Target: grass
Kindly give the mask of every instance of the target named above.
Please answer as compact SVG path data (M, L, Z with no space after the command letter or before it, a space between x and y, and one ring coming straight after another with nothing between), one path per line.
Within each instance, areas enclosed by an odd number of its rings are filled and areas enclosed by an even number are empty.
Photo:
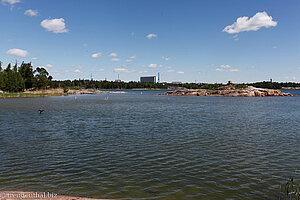
M67 94L57 93L38 93L34 94L30 93L16 92L18 93L6 93L0 94L0 98L7 98L22 97L40 97L55 96L60 96L65 95Z

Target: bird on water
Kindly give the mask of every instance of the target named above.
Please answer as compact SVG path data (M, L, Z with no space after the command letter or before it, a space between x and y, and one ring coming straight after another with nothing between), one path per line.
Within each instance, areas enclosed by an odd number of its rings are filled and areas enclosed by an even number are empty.
M38 110L41 115L44 111L45 110L40 109Z

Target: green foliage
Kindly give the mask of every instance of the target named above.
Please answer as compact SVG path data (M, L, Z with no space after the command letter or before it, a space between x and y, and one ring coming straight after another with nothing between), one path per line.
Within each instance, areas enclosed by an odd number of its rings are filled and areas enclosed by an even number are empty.
M63 88L64 93L67 93L69 90L69 88L65 86Z
M133 89L137 88L158 89L179 88L196 89L221 90L220 87L225 85L218 83L213 84L203 83L164 83L160 84L154 83L146 83L131 81L127 82L102 81L81 79L72 81L70 80L59 81L57 80L51 80L54 79L50 75L45 68L37 67L34 71L31 63L23 63L18 67L17 62L13 67L9 64L6 69L3 69L2 62L0 62L0 90L11 92L21 92L26 89L30 89L57 88L64 88L64 91L67 92L68 88L77 89L83 88L88 89L90 88L95 89ZM243 89L250 85L261 88L277 89L281 89L283 87L300 87L300 83L291 83L263 82L256 82L258 83L244 84L237 84L234 86L238 89Z
M39 89L44 88L45 88L50 85L52 78L52 76L49 76L49 74L45 68L43 68L37 67L35 71L34 72L36 81L35 82L34 86Z
M238 84L234 85L236 89L244 89L248 87L246 84Z
M24 80L23 79L21 75L16 71L11 69L11 66L10 63L4 71L0 71L0 89L4 91L15 92L23 91L25 88Z
M282 200L299 200L300 198L300 184L295 183L294 177L291 177L287 183L285 184L281 184L280 187L280 192L279 199Z
M34 77L33 69L31 63L25 63L23 62L20 67L19 69L19 73L20 73L25 82L25 88L28 89L33 87L36 82L36 81Z

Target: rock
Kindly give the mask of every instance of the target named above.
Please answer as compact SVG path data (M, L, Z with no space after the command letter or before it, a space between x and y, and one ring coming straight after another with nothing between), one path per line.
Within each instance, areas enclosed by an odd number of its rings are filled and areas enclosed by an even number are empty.
M193 89L185 90L181 90L169 91L165 93L161 93L157 95L169 95L190 96L221 96L240 97L255 97L276 96L293 96L292 94L288 93L283 93L279 90L270 89L256 88L252 86L247 86L249 87L241 89L235 88L235 86L234 85L231 85L227 86L223 86L216 90L199 89L197 90Z

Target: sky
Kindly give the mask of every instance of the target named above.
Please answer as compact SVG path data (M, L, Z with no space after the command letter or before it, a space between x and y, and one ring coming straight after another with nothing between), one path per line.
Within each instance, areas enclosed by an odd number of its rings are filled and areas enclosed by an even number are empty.
M230 80L235 83L265 81L271 80L282 82L300 82L300 0L254 0L248 1L230 0L81 0L0 0L0 59L5 67L9 63L32 62L34 67L44 67L48 70L55 80L78 79L90 79L92 74L93 79L100 80L116 80L119 74L121 81L138 81L141 76L148 76L160 74L160 82L190 82L225 83Z

